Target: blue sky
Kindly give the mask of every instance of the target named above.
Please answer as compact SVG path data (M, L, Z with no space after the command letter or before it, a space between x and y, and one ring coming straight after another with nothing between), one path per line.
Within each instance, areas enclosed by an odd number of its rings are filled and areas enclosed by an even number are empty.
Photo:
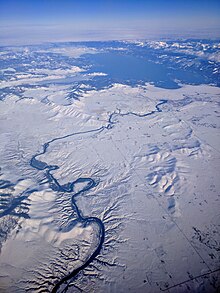
M138 38L162 36L171 33L182 36L195 34L219 37L220 25L220 1L214 0L139 0L77 0L4 0L0 0L0 44L8 41L35 42L59 40L104 39Z

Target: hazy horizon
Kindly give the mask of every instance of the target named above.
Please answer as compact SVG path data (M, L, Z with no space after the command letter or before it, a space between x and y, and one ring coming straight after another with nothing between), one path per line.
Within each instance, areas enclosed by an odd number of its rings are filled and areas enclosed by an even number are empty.
M0 45L33 44L47 42L78 41L126 39L165 38L173 36L191 38L201 37L208 38L220 38L220 5L219 1L212 0L192 1L187 0L183 1L175 1L169 0L165 2L161 0L152 2L147 0L143 1L101 1L97 0L93 1L84 0L79 2L66 0L62 1L41 0L37 1L32 1L22 0L20 1L10 0L6 2L0 1Z

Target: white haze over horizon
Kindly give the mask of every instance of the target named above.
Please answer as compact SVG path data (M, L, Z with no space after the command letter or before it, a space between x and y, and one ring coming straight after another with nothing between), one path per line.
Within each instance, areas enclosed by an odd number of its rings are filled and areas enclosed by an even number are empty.
M89 24L81 26L76 24L27 24L12 24L8 25L4 24L0 24L0 46L17 45L26 45L39 44L47 42L89 41L127 40L144 39L185 38L201 38L216 39L220 38L220 28L216 25L201 28L197 27L190 28L180 24L174 28L170 25L164 25L153 23L152 27L147 21L146 24L134 24L122 23L119 27L117 23L111 26L99 24L101 25L88 26Z

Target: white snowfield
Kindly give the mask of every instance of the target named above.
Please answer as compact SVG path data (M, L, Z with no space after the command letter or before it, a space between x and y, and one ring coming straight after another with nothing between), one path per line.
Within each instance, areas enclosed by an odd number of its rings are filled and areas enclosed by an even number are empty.
M44 69L38 68L29 70L29 72L24 74L14 74L14 75L10 80L2 81L0 83L0 89L3 89L9 87L20 86L30 84L36 84L40 82L46 81L63 79L68 76L75 76L80 72L84 71L83 69L78 67L79 66L73 66L72 68L66 69L57 69L53 70L49 69Z
M46 53L50 52L52 53L61 54L61 55L75 58L79 58L81 55L89 53L90 54L96 54L98 50L95 48L89 48L84 46L70 47L62 46L58 48L53 48L45 50L41 49L37 49L36 52L41 53Z
M65 95L66 87L51 85L47 88L27 89L22 99L15 94L7 96L0 104L1 119L0 128L1 179L16 183L15 187L8 187L0 191L6 195L6 200L24 193L29 195L21 200L13 212L0 219L0 228L4 228L7 221L6 237L1 237L0 272L0 291L5 292L50 292L56 283L86 262L94 252L99 242L100 227L94 222L84 224L77 221L77 211L71 207L71 193L52 190L43 170L34 169L29 163L34 154L40 153L36 159L49 165L60 167L50 172L61 186L81 178L91 178L96 181L97 185L75 197L76 204L83 217L98 217L105 225L105 239L99 255L74 278L68 280L69 284L68 292L171 292L216 292L219 282L219 258L220 242L219 231L220 215L219 211L220 189L219 171L220 166L219 109L219 88L206 85L183 85L178 89L161 89L150 84L134 87L114 83L110 88L85 92L80 99L69 105L65 106L58 102L54 95ZM82 189L83 183L78 182L73 189L75 193ZM41 153L42 145L50 140L46 153ZM41 103L44 96L49 97L50 103ZM15 216L28 211L28 217ZM61 54L72 54L66 50ZM62 70L55 73L63 75Z

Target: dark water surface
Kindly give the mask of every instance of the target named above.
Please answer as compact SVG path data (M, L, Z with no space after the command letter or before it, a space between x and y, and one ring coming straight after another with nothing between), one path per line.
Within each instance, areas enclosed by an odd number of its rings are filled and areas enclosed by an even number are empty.
M153 82L156 86L168 89L176 89L180 87L179 82L184 83L199 84L208 82L207 78L198 70L194 70L186 69L179 68L173 64L164 64L160 63L156 60L147 60L152 56L146 56L148 59L140 56L136 56L131 54L120 53L114 52L106 52L108 53L89 54L85 54L83 57L92 65L88 72L102 72L107 74L112 80L112 82L125 83L133 85L140 84L147 82Z

